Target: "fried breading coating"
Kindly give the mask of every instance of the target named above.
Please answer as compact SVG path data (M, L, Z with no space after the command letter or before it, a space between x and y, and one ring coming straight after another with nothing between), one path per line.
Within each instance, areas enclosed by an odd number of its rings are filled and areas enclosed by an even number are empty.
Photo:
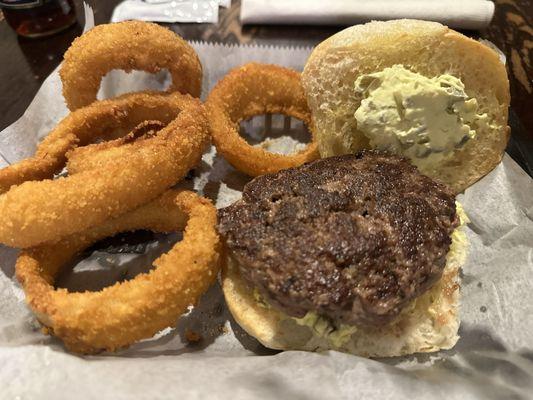
M136 121L154 119L156 115L168 116L167 121L178 114L167 126L152 137L124 144L116 148L115 156L99 168L93 168L53 180L31 181L13 187L6 193L0 195L0 214L4 220L0 227L0 242L13 247L27 248L46 242L54 242L67 235L89 228L137 207L155 198L175 184L193 167L198 163L210 137L207 117L203 106L198 99L176 93L169 95L160 95L156 107L151 106L156 95L133 95L88 106L95 111L88 118L81 109L73 114L81 114L80 118L73 117L72 132L65 128L63 136L54 141L55 146L63 146L59 156L82 136L93 129L119 125L131 118ZM124 99L136 99L128 107L117 107L116 102L123 104Z
M112 70L117 69L129 72L133 70L141 70L152 73L165 69L169 71L172 77L172 83L168 91L172 92L176 91L181 93L199 97L201 89L202 77L202 66L196 53L190 45L178 35L168 29L153 23L138 21L127 21L117 23L98 25L75 40L64 55L64 60L60 70L63 92L68 108L74 110L88 105L96 101L98 92L102 78Z
M216 211L210 201L191 192L170 190L152 202L94 228L64 238L56 244L40 246L22 251L17 261L16 275L25 292L27 303L50 333L60 338L69 350L80 353L96 353L104 350L113 351L129 345L141 339L149 338L164 328L173 326L190 305L194 304L216 279L219 266L219 238L215 229ZM148 229L160 232L172 232L184 229L183 240L177 243L171 250L154 261L154 269L125 282L120 282L96 292L72 293L65 289L54 289L54 280L76 255L97 241L120 232Z
M295 71L274 65L250 63L232 70L217 84L211 92L206 103L209 113L213 140L218 152L237 169L251 176L256 176L268 173L274 173L282 169L298 166L319 157L316 142L312 142L301 151L290 155L275 154L258 147L251 146L239 135L238 126L241 121L260 114L282 114L301 119L312 132L313 128L312 119L300 81L300 74Z

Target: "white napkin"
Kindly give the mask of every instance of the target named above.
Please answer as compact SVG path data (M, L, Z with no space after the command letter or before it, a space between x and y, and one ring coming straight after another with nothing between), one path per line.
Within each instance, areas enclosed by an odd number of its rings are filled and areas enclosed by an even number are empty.
M172 23L178 22L197 23L214 23L218 22L218 7L230 7L231 0L130 0L125 0L116 6L111 17L111 22L116 22L128 20L137 20Z
M405 18L420 19L440 22L450 27L464 29L482 29L490 23L494 13L494 2L485 0L242 0L241 7L241 24L286 24L315 25L348 25L373 20L387 20Z

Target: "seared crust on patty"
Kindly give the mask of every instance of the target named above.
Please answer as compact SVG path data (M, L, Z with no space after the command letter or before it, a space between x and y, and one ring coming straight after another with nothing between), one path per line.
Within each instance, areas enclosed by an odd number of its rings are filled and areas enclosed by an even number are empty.
M219 231L225 240L229 255L235 259L242 275L271 304L290 316L302 317L311 310L338 323L379 326L392 321L409 302L430 288L441 276L451 241L450 235L458 225L453 194L448 188L421 174L404 159L378 152L369 151L358 154L327 158L274 174L260 176L246 185L241 200L219 211Z

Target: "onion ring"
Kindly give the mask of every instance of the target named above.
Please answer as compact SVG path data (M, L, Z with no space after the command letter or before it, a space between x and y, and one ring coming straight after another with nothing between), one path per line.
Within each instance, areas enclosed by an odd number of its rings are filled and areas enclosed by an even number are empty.
M114 351L142 339L151 337L162 329L175 325L177 318L206 291L216 278L219 267L219 239L215 229L216 219L216 210L209 200L202 198L191 192L169 190L155 200L129 213L108 221L102 225L65 238L55 244L42 246L22 251L16 263L16 275L26 294L26 301L41 323L48 328L49 332L63 340L69 350L81 353L95 353L103 350ZM185 228L183 240L175 245L171 250L154 261L155 269L137 276L131 280L116 284L96 292L72 293L65 289L54 289L54 280L65 266L79 253L97 241L120 232L148 229L160 232L173 232Z
M157 120L163 123L167 124L177 117L181 109L190 103L191 99L177 94L165 94L147 91L138 93L128 94L108 100L98 101L84 108L71 113L60 122L43 140L39 145L34 156L0 170L0 194L5 192L15 185L19 185L26 181L49 179L61 171L66 161L66 153L78 146L83 146L95 140L98 136L110 131L118 130L129 132L145 120Z
M200 95L202 79L202 66L196 53L190 45L178 35L170 30L153 23L138 21L127 21L123 22L100 25L95 27L75 40L65 54L60 73L63 86L63 95L69 109L72 111L95 102L102 78L113 69L121 69L129 72L135 69L155 73L163 69L168 69L172 77L172 84L168 91L176 91L196 97Z
M110 106L111 112L106 108L94 116L94 123L106 121L110 114L116 117L111 119L110 124L126 120L132 115L137 119L144 114L156 112L169 115L179 112L177 117L153 137L119 146L116 159L106 159L105 168L94 168L56 179L22 183L0 196L0 214L4 218L0 228L0 243L22 248L30 247L46 242L53 242L64 236L81 231L139 206L155 198L179 181L200 159L204 149L209 141L209 125L204 108L200 100L175 93L170 95L159 95L172 100L159 104L167 110L156 111L142 102L130 104L129 112L115 114L116 108ZM65 141L75 141L74 134ZM85 131L87 126L79 129Z
M210 114L211 130L215 146L225 159L237 169L251 176L256 176L300 165L318 158L319 154L315 142L310 143L303 151L290 155L275 154L258 147L254 147L248 144L238 133L238 124L243 120L259 114L278 113L301 119L312 132L313 128L312 119L300 81L300 74L292 70L273 65L249 63L232 71L221 80L217 84L211 92L206 103Z
M66 166L68 173L73 174L95 168L105 167L105 162L110 162L120 156L121 146L135 141L139 142L155 135L160 130L167 126L162 122L155 120L151 120L143 122L137 126L129 133L121 138L100 143L93 144L75 148L67 152L66 156L68 160Z

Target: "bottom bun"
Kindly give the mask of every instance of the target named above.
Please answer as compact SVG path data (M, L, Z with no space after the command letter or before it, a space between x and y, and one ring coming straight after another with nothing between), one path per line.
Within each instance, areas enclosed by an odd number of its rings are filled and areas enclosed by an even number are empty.
M428 291L413 301L394 322L386 326L374 328L362 327L352 327L351 333L340 343L329 336L323 336L315 329L267 305L254 295L254 291L241 277L236 263L231 257L227 257L227 262L223 271L222 286L228 307L236 321L244 330L268 348L283 350L298 350L315 351L336 350L366 357L389 357L406 355L414 353L432 352L453 347L459 338L458 331L460 321L458 316L459 298L459 269L466 260L467 250L467 238L462 229L466 216L458 204L458 213L461 219L461 226L453 232L451 246L447 256L447 263L441 279Z

